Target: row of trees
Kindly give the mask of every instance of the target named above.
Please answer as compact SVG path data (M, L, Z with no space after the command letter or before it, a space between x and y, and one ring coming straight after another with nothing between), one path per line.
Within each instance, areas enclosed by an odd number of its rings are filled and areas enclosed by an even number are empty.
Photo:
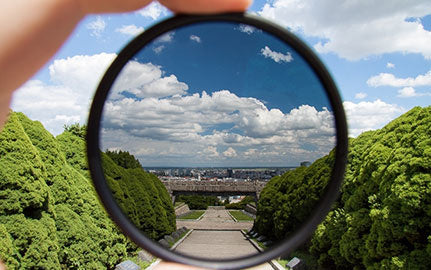
M107 152L107 154L102 154L102 161L104 173L115 199L123 211L134 224L149 237L155 240L161 239L164 235L169 234L176 230L176 219L174 209L169 195L165 187L157 177L144 171L141 166L137 167L135 162L139 163L133 156L126 152L119 151L117 152Z
M367 132L350 141L348 164L340 197L322 224L320 224L310 241L306 246L308 250L317 260L319 267L327 269L427 269L431 263L431 107L423 108L417 107L390 123L380 130ZM260 232L279 239L289 235L298 225L302 218L302 214L309 214L308 206L312 206L318 197L320 188L327 180L327 168L331 168L332 153L320 159L307 168L301 168L271 180L262 193L259 202L256 226Z
M55 138L38 122L33 122L20 112L11 114L0 135L0 255L10 270L17 269L111 269L130 253L136 251L137 247L122 234L111 221L100 204L94 191L89 175L85 154L85 127L75 125L66 127L65 132ZM123 187L125 193L130 193L131 187L121 182L125 179L131 179L134 185L147 185L151 191L147 191L147 204L141 204L139 211L146 212L151 207L165 213L167 225L164 229L169 233L172 229L173 209L166 191L159 180L139 169L124 168L115 163L108 155L103 154L104 162L109 163L106 174L110 180ZM146 225L142 230L149 230L149 236L156 238L163 233L158 226L159 217L156 222L150 221L156 227L151 229ZM109 177L115 172L118 180ZM120 203L128 205L131 201Z
M287 237L297 229L308 218L315 207L323 192L329 180L334 161L334 153L332 153L316 161L309 167L299 167L293 170L287 172L281 176L276 176L269 181L261 193L258 203L255 228L259 233L275 240Z

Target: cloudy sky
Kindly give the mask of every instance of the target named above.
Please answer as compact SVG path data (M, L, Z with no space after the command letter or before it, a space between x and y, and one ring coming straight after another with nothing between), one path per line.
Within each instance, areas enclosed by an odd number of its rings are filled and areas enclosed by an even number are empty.
M119 149L133 152L145 166L293 166L305 160L313 160L328 153L334 146L334 135L332 110L320 81L299 54L289 46L265 32L241 24L223 23L206 23L181 28L165 34L139 51L125 67L115 82L105 106L103 126L102 149Z
M232 30L249 39L255 47L247 46L255 55L247 61L239 55L240 50L225 50L223 55L211 54L215 45L219 49L223 44L198 29L170 33L160 38L142 52L142 57L130 62L117 82L109 103L111 112L122 111L107 118L104 144L110 148L133 147L132 152L152 165L191 165L220 164L251 165L258 161L263 165L289 165L307 157L311 160L334 145L331 139L331 108L325 105L325 100L304 92L297 75L285 83L304 95L300 98L292 98L294 90L287 90L292 96L281 96L283 89L269 77L283 77L282 72L293 72L305 67L294 52L264 38L254 28L239 26ZM317 52L332 74L340 90L348 118L350 136L355 137L364 131L380 128L414 106L429 106L431 102L431 1L358 1L272 0L268 1L255 1L249 11L278 23L295 33ZM46 66L15 94L11 109L26 113L30 118L39 120L55 135L61 133L63 125L78 122L85 123L89 104L99 79L118 52L135 36L153 24L172 15L159 4L154 3L144 9L129 14L90 16L82 21L65 45ZM181 54L173 61L171 55L179 43L190 52ZM146 108L142 123L133 118L144 111L139 108ZM201 66L204 59L210 62L219 61L219 65ZM231 75L245 70L251 71L239 74L242 79L234 80ZM120 130L115 128L120 122L125 128ZM223 61L230 64L218 69ZM293 153L296 158L285 158Z

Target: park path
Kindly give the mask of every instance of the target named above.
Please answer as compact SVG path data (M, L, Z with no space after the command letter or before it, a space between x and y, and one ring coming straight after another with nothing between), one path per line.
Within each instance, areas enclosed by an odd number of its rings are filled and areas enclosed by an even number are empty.
M189 229L204 230L250 230L253 225L253 221L246 221L236 222L232 219L227 210L221 209L210 209L205 210L204 216L200 220L196 221L177 220L177 228L180 228L184 226Z
M208 209L199 221L189 221L185 222L177 220L177 227L185 226L190 229L194 229L190 235L180 244L174 250L184 254L213 259L225 259L249 255L258 253L255 247L251 244L240 230L243 229L251 229L253 222L235 222L229 214L227 210ZM268 263L251 268L249 268L255 270L274 270Z

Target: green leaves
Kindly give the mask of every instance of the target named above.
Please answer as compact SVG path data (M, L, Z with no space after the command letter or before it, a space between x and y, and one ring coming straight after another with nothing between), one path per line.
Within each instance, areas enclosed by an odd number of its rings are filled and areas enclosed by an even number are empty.
M121 260L137 250L136 246L127 239L116 227L108 217L98 200L89 177L88 167L85 154L85 126L74 125L66 127L64 133L55 138L38 122L31 121L22 113L11 113L9 120L0 134L0 257L10 269L113 269ZM108 156L104 157L112 163L114 177L133 178L133 182L138 184L140 192L145 189L147 205L140 205L140 211L145 214L151 224L151 230L156 238L175 229L175 214L169 195L159 179L139 169L125 169L115 164ZM122 193L132 191L132 187L127 188L123 188ZM135 160L130 154L127 158Z
M349 148L348 164L340 198L326 218L318 227L311 240L309 252L317 257L320 267L331 269L427 269L431 263L431 164L431 107L423 108L417 107L390 123L380 130L366 132L354 139L350 139ZM319 195L318 191L326 182L333 157L332 153L314 162L309 168L299 168L271 180L264 189L259 200L256 224L258 231L277 239L286 236L297 227L314 204Z
M275 177L266 185L261 194L258 203L256 221L255 225L258 232L271 238L276 239L284 239L293 233L308 218L318 202L329 179L334 158L332 153L327 156L316 161L309 167L300 167L286 173L279 177Z
M430 263L428 238L431 233L431 164L429 154L431 147L431 107L426 108L415 108L380 130L364 133L355 139L351 139L347 171L342 191L340 205L329 213L324 223L320 225L312 240L311 250L326 267L338 269L358 267L373 269L426 269ZM334 214L339 211L344 212L343 226L339 227L340 221Z

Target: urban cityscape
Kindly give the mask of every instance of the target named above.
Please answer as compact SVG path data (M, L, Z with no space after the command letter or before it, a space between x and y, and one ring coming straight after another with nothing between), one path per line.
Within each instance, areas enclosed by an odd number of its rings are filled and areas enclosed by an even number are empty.
M145 170L158 176L162 181L175 180L190 180L197 181L195 180L218 181L253 181L257 180L262 181L269 181L272 177L281 175L288 171L297 168L295 167L254 167L240 168L218 167L154 167L149 168L144 168ZM299 163L299 166L309 166L311 162L306 161Z

